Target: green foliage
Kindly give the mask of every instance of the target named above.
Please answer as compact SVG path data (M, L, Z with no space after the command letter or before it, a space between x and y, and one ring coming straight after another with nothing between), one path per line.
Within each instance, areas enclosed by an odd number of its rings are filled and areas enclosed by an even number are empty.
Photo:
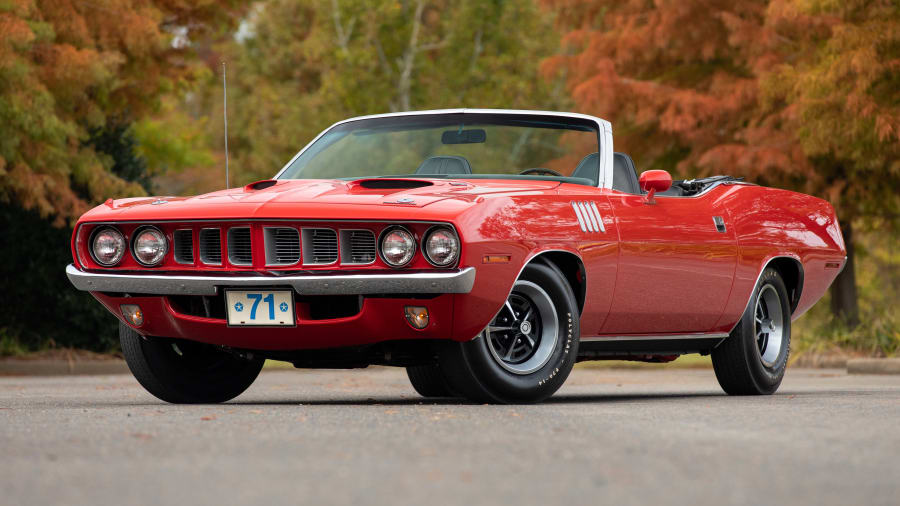
M208 121L207 117L202 115L196 118L174 107L173 100L167 100L164 104L160 114L140 120L133 125L133 135L137 142L136 150L145 160L150 174L156 176L168 173L176 173L193 168L211 166L215 160L209 147L212 141L209 137L207 125Z
M900 350L900 315L895 308L900 307L900 286L896 282L897 273L900 268L900 250L896 244L896 236L882 233L873 228L866 232L859 232L857 240L857 279L859 287L860 315L861 323L853 328L829 312L829 294L794 324L792 347L798 356L803 353L827 353L841 350L852 353L877 356L896 356Z
M557 43L550 12L542 11L532 2L506 2L471 0L449 0L438 2L382 0L321 1L274 0L259 4L246 21L245 36L222 47L229 62L230 146L239 184L271 176L305 144L331 123L351 116L414 109L484 107L552 109L563 106L561 89L537 74L538 61L556 51ZM220 75L210 86L209 99L213 107L220 107Z
M152 192L152 185L146 162L136 151L136 140L129 124L110 122L103 128L96 128L91 130L88 142L93 148L96 153L106 155L111 158L109 169L112 173L124 180L137 183L147 192Z
M42 216L52 216L57 226L76 218L92 205L111 196L124 197L145 194L141 186L119 177L110 157L93 149L108 139L91 137L99 130L113 133L118 119L126 123L157 108L163 95L177 90L196 76L199 59L193 59L194 45L178 42L177 37L200 40L219 28L232 26L242 4L241 0L178 2L168 0L65 2L50 0L17 0L4 3L0 9L0 184L0 202L14 202L27 209L37 209Z

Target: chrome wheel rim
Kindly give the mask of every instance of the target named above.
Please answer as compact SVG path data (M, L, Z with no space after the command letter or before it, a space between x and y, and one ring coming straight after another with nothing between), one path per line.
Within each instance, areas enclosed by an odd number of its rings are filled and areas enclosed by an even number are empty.
M511 373L523 375L531 373L543 367L549 360L558 341L559 322L555 307L549 295L539 286L529 281L520 280L515 283L512 292L501 309L484 332L487 345L494 360L502 367Z
M767 367L774 367L781 354L783 344L784 326L784 315L780 298L774 286L767 284L761 288L757 297L754 315L754 333L762 363Z

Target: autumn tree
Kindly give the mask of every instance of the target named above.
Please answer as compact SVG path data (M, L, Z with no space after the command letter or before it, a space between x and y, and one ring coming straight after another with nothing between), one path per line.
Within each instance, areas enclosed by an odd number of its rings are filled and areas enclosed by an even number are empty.
M55 217L58 223L76 217L90 205L111 195L124 196L144 193L141 187L111 172L113 158L95 149L90 136L106 126L109 117L127 123L155 108L161 95L176 90L200 68L190 58L194 50L188 42L236 22L237 1L121 0L13 0L0 3L0 199Z
M0 355L12 350L35 349L52 344L104 350L117 346L115 318L96 310L89 294L73 290L61 270L72 258L69 249L71 229L59 226L70 223L91 205L107 198L143 194L165 161L179 164L197 161L184 157L178 143L163 142L159 133L202 128L201 121L183 130L180 123L159 127L146 117L168 112L162 106L210 70L199 57L205 41L217 39L237 24L243 7L240 1L185 0L0 0L0 227L4 241L0 253L0 280L6 289L0 295Z
M558 12L560 26L565 30L564 51L543 63L546 72L567 71L569 90L579 109L613 120L617 147L634 153L640 167L673 170L685 176L731 173L759 183L791 188L829 199L837 207L849 251L853 249L852 223L884 221L897 231L898 142L898 8L895 1L786 0L733 2L723 0L661 1L650 3L640 0L617 1L545 0L545 4ZM849 263L832 288L832 310L852 324L858 320L852 254Z
M333 122L356 115L429 108L490 107L553 109L560 106L565 90L537 74L538 61L556 50L557 42L552 17L533 2L485 2L477 0L330 0L275 0L258 4L247 18L238 37L221 48L228 65L232 165L239 173L238 183L271 176L308 141ZM219 107L221 77L211 85L210 107ZM214 114L221 118L221 108Z

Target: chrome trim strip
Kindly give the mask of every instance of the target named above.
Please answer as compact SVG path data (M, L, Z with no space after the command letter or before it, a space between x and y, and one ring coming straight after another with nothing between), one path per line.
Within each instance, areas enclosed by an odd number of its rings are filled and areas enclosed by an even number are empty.
M589 210L589 206L584 202L579 202L579 206L584 214L589 231L594 232L599 232L599 227L597 226L596 219Z
M468 267L456 272L327 275L269 276L220 276L113 274L83 272L70 263L66 269L66 275L75 288L84 291L97 291L160 295L216 295L220 287L291 287L302 295L338 295L424 293L436 294L447 293L470 293L475 282L476 268Z
M603 223L603 220L598 217L591 208L591 202L584 202L584 208L588 214L591 218L591 224L594 225L594 232L600 232L600 223Z
M519 115L552 116L574 118L591 121L597 125L598 131L598 150L602 150L598 188L612 188L613 160L612 127L609 121L589 115L567 112L495 109L478 109L458 108L453 109L409 111L362 116L350 118L337 122L321 132L289 160L271 179L278 180L292 163L324 135L333 128L346 123L363 120L402 116L436 115L445 114L498 114Z
M571 204L573 208L577 218L579 225L583 232L587 232L587 230L584 219L579 208L578 203L573 201Z
M632 341L643 341L672 340L695 339L711 339L728 337L729 333L692 333L688 334L666 335L636 335L614 336L599 336L585 337L581 338L581 342L609 342Z
M589 202L589 206L597 218L599 227L601 232L605 233L606 231L602 216L599 211L594 201Z

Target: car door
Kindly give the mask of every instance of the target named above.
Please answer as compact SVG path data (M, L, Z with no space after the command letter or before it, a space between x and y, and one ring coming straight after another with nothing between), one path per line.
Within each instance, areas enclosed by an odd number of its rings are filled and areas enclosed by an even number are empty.
M657 196L655 205L645 202L644 196L613 190L609 194L609 201L616 220L619 239L619 259L612 306L602 330L605 335L651 334L704 332L712 329L721 315L731 290L736 262L737 244L727 211L716 197L716 190L695 197Z

